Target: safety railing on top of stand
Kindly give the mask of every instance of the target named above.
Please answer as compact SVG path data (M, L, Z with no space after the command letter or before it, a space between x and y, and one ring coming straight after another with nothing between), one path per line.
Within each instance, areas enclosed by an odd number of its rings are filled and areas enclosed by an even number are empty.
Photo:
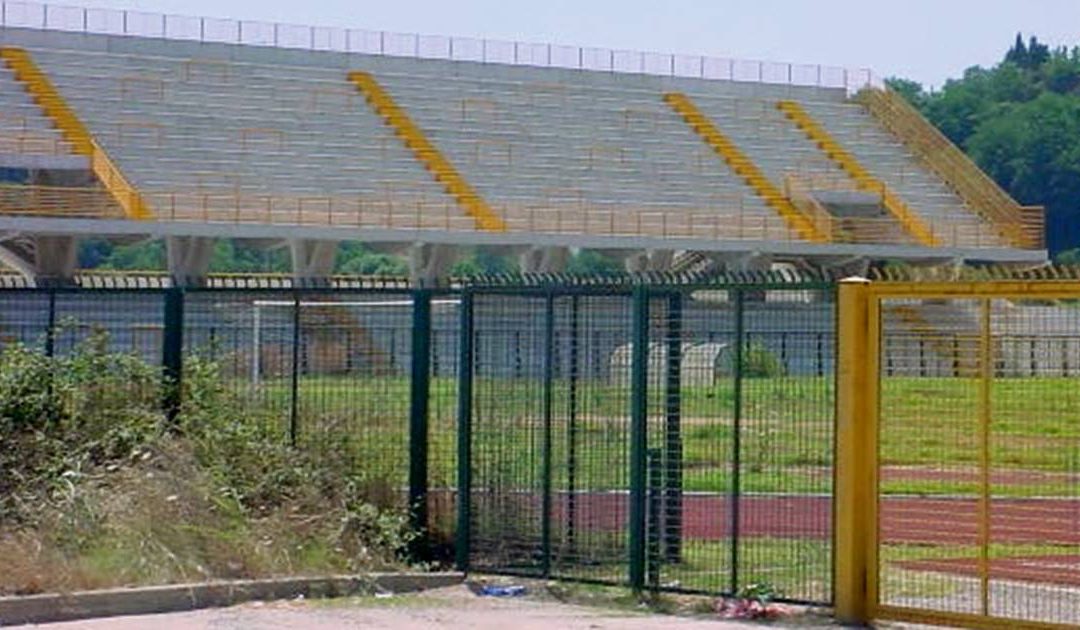
M108 35L131 36L211 43L241 44L271 47L541 67L815 87L844 88L851 94L868 85L879 86L883 82L868 69L711 57L707 56L622 50L546 43L534 43L277 23L259 21L173 15L133 10L119 10L12 1L0 3L0 26L55 30Z

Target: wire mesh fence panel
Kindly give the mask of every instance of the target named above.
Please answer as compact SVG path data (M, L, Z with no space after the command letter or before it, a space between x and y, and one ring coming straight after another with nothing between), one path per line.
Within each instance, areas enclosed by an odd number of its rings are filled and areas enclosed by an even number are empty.
M68 354L94 337L103 340L107 351L134 355L154 366L160 366L164 323L163 293L154 291L58 291L49 298L54 300L54 342L56 355Z
M49 342L49 332L52 327L55 314L55 294L50 291L31 290L4 290L3 295L3 307L0 311L0 348L6 348L13 345L18 345L25 348L32 348L44 351Z
M493 570L616 583L639 580L644 588L729 594L753 583L787 599L827 603L831 598L831 514L833 419L832 377L835 310L831 292L822 287L776 292L656 286L638 291L565 287L477 292L472 420L472 566Z
M195 357L211 362L225 387L243 407L246 418L279 435L281 440L355 470L363 481L365 495L378 505L404 507L409 464L408 435L412 300L409 293L378 291L351 292L277 291L249 292L207 290L189 292L185 299L185 340L188 367Z
M917 292L905 297L881 300L882 343L879 579L881 604L925 611L931 614L965 613L976 619L998 618L1007 622L1080 624L1080 442L1080 431L1074 419L1080 398L1072 366L1080 359L1080 316L1072 306L1053 302L992 297L942 300L919 299Z
M736 425L734 392L736 323L734 307L726 291L692 292L674 291L653 302L650 353L650 455L661 463L650 468L650 472L660 472L661 479L649 483L649 561L660 566L649 575L652 585L662 588L719 593L731 591L734 542L732 518L737 516L737 498L733 493L738 464L734 453Z
M553 575L613 583L625 583L627 570L629 394L629 366L625 360L630 340L631 316L629 295L566 294L553 298L552 352L550 361L552 372L552 517Z
M533 575L548 575L551 565L550 516L551 444L552 438L550 401L545 402L546 352L550 302L537 295L477 295L474 304L474 349L472 417L471 506L471 562L472 567Z
M156 429L165 425L166 416L162 342L164 311L163 292L157 291L76 290L43 288L39 289L5 289L0 294L0 366L8 404L15 404L36 387L56 405L51 409L55 416L35 419L42 422L61 423L66 418L99 435Z
M776 596L792 600L827 603L831 601L832 567L831 531L834 429L834 370L835 300L831 288L794 288L764 291L745 289L735 293L736 317L740 318L735 396L737 427L735 496L739 502L737 518L732 518L732 534L736 547L733 559L731 588L736 592L755 586L768 588Z
M981 473L979 440L982 360L980 337L980 304L971 300L926 301L887 299L881 301L882 357L880 392L879 539L881 604L962 613L981 612L979 580L949 569L953 565L975 566L979 561L981 545L978 483Z
M0 310L0 344L24 342L59 356L75 356L86 344L139 361L149 369L144 396L169 420L202 393L214 393L235 422L340 468L352 468L366 498L381 506L412 509L414 525L425 533L437 560L447 560L465 526L463 555L476 569L722 595L756 583L787 599L829 602L832 450L833 303L827 290L796 285L769 289L740 285L555 283L541 286L511 285L458 291L396 288L210 288L135 290L9 290ZM183 394L173 394L161 377L183 376ZM458 495L459 484L469 485L468 502Z
M46 336L44 351L58 359L54 366L54 378L65 374L77 384L100 378L97 391L85 392L82 404L111 397L125 401L128 411L141 410L151 417L160 417L164 422L163 349L164 311L164 294L158 291L50 291L54 323L51 336Z
M993 368L987 388L990 418L985 437L988 469L979 480L987 509L985 570L988 614L1007 619L1080 625L1080 423L1076 420L1080 402L1080 382L1073 372L1080 356L1080 311L1071 305L1019 300L994 300L988 303L990 341L986 350ZM951 570L969 575L977 574L976 567L952 562Z
M435 559L448 560L452 551L456 531L457 447L457 410L461 297L457 294L437 294L431 298L431 336L429 400L428 505L428 526Z
M338 291L333 293L299 293L298 338L295 353L297 370L293 383L296 408L294 420L298 446L316 451L322 458L337 458L354 467L362 476L366 495L379 506L400 506L405 503L409 466L409 417L410 413L413 297L406 293L355 293Z
M276 291L249 292L245 291L211 291L188 291L185 296L184 315L185 376L193 377L193 370L200 369L210 373L209 378L218 380L229 402L244 410L243 421L271 434L285 443L289 442L293 413L292 381L294 370L293 346L299 342L298 329L294 326L296 297L290 292Z

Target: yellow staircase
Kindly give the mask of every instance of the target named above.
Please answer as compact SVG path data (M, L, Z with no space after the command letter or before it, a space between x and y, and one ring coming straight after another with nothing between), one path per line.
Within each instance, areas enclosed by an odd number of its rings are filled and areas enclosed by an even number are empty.
M82 122L56 89L48 78L37 66L26 50L14 47L2 47L0 51L0 57L46 115L60 131L65 140L72 145L75 154L89 156L92 170L102 184L123 210L126 216L133 219L148 219L153 217L152 210L139 192L125 177L105 151L96 141Z
M940 246L940 242L931 229L903 200L882 181L875 177L861 165L855 157L846 150L795 101L779 101L776 107L813 141L834 162L854 180L860 190L873 192L880 194L885 207L900 223L908 234L915 238L920 244L932 247Z
M700 111L687 95L679 92L664 93L663 99L732 169L740 177L771 207L775 210L802 239L813 242L830 242L829 234L819 229L812 220L803 214L760 170L753 162Z
M1008 243L1019 248L1038 249L1043 248L1044 209L1037 206L1023 206L1018 203L944 135L926 119L900 95L890 89L867 88L855 97L880 123L909 148L932 170L948 184L970 207L995 226Z
M349 73L348 78L361 92L372 107L390 125L415 156L433 175L436 181L443 185L467 214L473 218L479 230L501 232L506 230L505 223L468 183L444 155L430 142L419 128L369 72L354 71Z

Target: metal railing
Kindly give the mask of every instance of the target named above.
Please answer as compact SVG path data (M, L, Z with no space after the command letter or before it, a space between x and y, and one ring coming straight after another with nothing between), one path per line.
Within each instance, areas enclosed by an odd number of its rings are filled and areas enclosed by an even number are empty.
M533 43L382 31L163 14L151 12L80 7L30 2L0 2L0 26L56 30L107 35L130 36L210 43L221 43L405 57L679 77L812 87L843 88L852 93L867 85L879 85L882 81L868 69L711 57L707 56L622 50L546 43Z
M0 136L0 153L15 154L60 156L73 154L71 145L61 138L46 134L29 132L18 132L12 133L6 130Z
M155 220L162 221L305 226L360 227L413 230L475 231L475 222L451 200L437 200L420 195L298 195L233 192L164 191L140 190L141 198L155 210ZM777 215L748 208L743 198L732 198L712 206L682 207L623 204L599 204L585 200L520 203L492 203L492 208L504 220L507 232L548 234L737 240L802 241ZM125 216L115 197L102 189L15 185L0 185L0 216L28 216L117 219ZM906 242L895 219L874 217L826 217L828 211L822 206L818 220L828 228L832 243L900 244ZM1002 248L1008 245L976 216L964 221L932 220L925 221L945 246Z
M994 223L1001 232L1014 246L1029 249L1043 248L1045 211L1042 207L1022 206L1016 201L941 132L932 125L901 96L887 88L881 87L862 91L858 98L878 120L916 153L930 169L940 177L978 212Z

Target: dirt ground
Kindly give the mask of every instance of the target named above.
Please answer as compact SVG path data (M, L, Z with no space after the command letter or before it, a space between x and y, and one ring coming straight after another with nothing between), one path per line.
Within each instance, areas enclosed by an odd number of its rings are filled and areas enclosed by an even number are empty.
M758 624L701 617L681 617L608 607L579 606L532 596L509 598L478 597L463 585L412 595L263 603L251 603L229 608L144 616L119 617L41 625L36 627L57 630L334 630L345 628L384 628L392 630L417 630L435 628L458 630L541 630L559 629L582 630L641 630L659 628L682 630L713 630L763 627Z

